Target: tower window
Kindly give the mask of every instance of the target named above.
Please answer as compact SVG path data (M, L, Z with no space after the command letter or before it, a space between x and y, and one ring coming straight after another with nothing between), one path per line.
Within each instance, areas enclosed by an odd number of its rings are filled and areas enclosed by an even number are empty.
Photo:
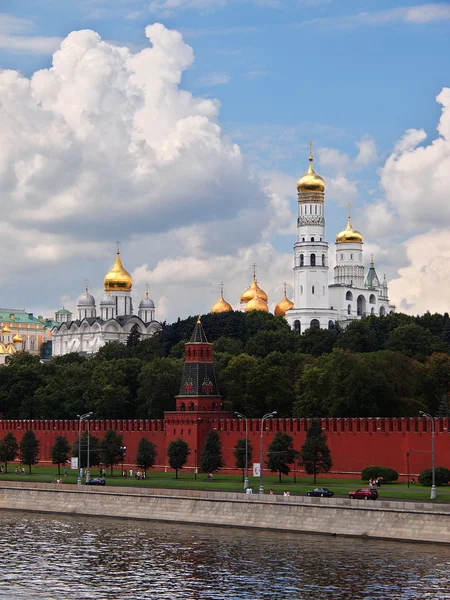
M321 236L320 239L321 243L323 240Z
M325 295L325 286L323 286L323 295Z
M347 308L347 312L349 316L351 313L351 305L349 304Z
M313 237L311 237L311 242L314 242L315 240L315 238Z
M317 216L317 205L315 205L315 213Z
M342 253L340 256L341 261L342 260L344 259L344 255Z
M305 237L302 237L302 242L305 242Z
M304 266L304 255L302 254L300 254L300 266Z
M303 292L303 287L301 284L300 289L300 293L302 296Z
M353 254L351 254L350 257L351 260L353 260Z
M325 254L322 254L322 266L325 266Z
M316 266L316 256L314 253L310 255L310 266Z
M301 324L299 320L295 320L297 321L294 321L294 330L295 332L300 334L301 332Z
M316 293L315 292L315 286L312 286L312 294Z

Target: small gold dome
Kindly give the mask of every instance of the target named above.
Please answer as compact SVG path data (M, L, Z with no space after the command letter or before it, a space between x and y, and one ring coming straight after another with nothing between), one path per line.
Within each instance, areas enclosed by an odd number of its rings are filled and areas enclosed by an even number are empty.
M231 305L226 301L225 300L223 296L223 283L221 283L221 296L219 300L212 306L210 312L213 313L222 313L234 311Z
M11 331L8 325L7 324L3 327L2 332L2 333L6 334L11 332Z
M131 276L125 269L122 264L120 256L120 252L118 249L117 253L115 263L111 270L107 273L104 279L104 285L105 291L116 290L121 290L130 291L132 287L132 280Z
M275 316L282 316L284 317L287 310L294 308L294 303L287 298L286 291L286 284L284 284L284 298L276 305L275 310L274 312Z
M250 312L254 310L266 312L269 312L268 306L266 302L260 297L258 292L256 292L256 294L253 299L252 299L248 302L246 307L245 310L246 312Z
M258 294L259 298L263 300L263 301L267 303L268 299L267 295L258 285L256 277L256 263L253 266L254 271L253 274L253 279L250 287L245 290L241 296L240 301L242 304L246 304L251 300Z
M312 146L312 142L309 142L310 146L309 167L308 172L299 179L297 183L297 188L298 192L324 192L325 188L325 182L323 178L314 171L313 165Z
M21 336L17 333L13 338L12 341L15 343L22 343L23 340Z
M358 230L353 229L350 216L349 215L346 228L337 234L336 239L336 243L362 243L363 239L362 235Z

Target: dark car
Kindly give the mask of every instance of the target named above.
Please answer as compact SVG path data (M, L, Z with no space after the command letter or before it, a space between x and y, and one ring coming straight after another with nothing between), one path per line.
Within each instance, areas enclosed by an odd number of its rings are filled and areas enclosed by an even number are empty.
M361 488L349 493L349 497L352 499L364 499L366 500L370 499L375 500L378 498L378 491L374 488Z
M307 496L324 497L330 497L334 496L334 492L326 488L315 488L315 489L306 493Z
M104 486L106 483L105 479L101 477L95 477L86 481L86 485Z

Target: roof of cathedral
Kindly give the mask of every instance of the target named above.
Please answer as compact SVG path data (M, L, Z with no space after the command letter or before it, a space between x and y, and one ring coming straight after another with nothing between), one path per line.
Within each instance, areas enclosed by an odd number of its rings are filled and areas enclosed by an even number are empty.
M59 329L64 326L65 326L69 329L74 325L80 326L82 322L87 322L91 326L96 323L98 323L101 325L110 321L116 321L122 328L131 319L136 319L140 321L147 326L152 322L156 322L157 321L144 322L139 316L132 314L134 315L120 315L110 319L105 320L100 317L87 317L80 320L79 319L67 322L59 323L59 322L54 324L54 328Z
M298 192L324 192L325 188L325 182L323 178L314 171L313 165L312 146L312 142L309 142L310 148L309 164L309 168L306 174L305 174L298 180L297 185Z
M190 339L189 343L208 343L208 341L199 316L196 323L195 327Z
M377 274L375 269L373 257L372 255L371 260L370 267L367 275L365 283L365 287L369 289L375 289L375 288L380 286L380 282Z
M55 314L72 314L72 312L68 310L63 307L64 308L62 308L58 310L57 310Z
M0 309L0 321L3 322L25 324L37 324L44 325L44 322L39 319L39 318L34 316L33 313L28 313L23 310L9 309Z

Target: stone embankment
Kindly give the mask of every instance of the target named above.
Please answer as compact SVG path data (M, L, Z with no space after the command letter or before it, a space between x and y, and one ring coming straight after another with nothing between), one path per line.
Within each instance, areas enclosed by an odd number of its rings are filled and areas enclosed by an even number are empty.
M412 502L390 501L352 500L345 498L321 498L269 495L247 495L239 493L116 487L92 488L66 485L19 482L0 482L0 509L127 518L220 526L259 528L298 532L374 538L421 542L450 543L450 505Z

